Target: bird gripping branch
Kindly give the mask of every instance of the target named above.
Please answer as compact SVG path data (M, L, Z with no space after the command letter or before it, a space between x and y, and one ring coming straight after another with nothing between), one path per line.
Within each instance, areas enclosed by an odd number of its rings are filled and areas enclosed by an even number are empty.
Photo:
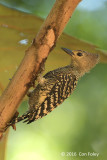
M99 58L98 54L94 54L90 53L80 50L74 50L72 51L68 49L64 48L62 48L65 52L71 56L71 60L72 60L70 65L56 69L45 74L42 79L41 81L36 87L29 95L29 109L26 113L19 117L12 119L12 121L7 125L9 126L23 120L25 120L24 122L30 123L45 116L53 110L59 105L66 99L71 95L77 85L78 79L95 66L98 62Z

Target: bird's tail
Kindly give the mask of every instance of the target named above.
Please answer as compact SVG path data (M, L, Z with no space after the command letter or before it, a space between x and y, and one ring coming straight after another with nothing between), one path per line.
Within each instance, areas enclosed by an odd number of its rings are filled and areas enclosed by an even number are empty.
M18 117L14 120L14 124L15 123L19 122L25 119L29 119L27 118L31 117L31 115L32 113L28 111L29 112L24 113L22 116Z
M35 119L35 111L29 111L23 114L23 115L12 119L7 125L8 127L13 125L14 124L19 122L23 120L26 120L23 122L27 122L27 124L28 124L34 121Z

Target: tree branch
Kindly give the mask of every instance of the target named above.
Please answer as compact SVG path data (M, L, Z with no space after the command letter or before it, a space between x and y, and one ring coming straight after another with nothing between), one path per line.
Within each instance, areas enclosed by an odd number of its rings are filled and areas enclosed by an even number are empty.
M9 122L14 115L17 109L19 104L28 90L31 86L32 85L27 85L32 83L30 82L34 82L35 78L39 72L40 70L41 65L47 57L49 53L55 46L56 42L58 38L61 34L65 26L72 14L74 10L78 4L81 0L56 0L56 1L53 7L45 21L36 37L35 38L32 44L27 50L23 59L18 69L14 75L8 86L0 98L0 130L1 134L3 132L5 127L6 127L7 122Z

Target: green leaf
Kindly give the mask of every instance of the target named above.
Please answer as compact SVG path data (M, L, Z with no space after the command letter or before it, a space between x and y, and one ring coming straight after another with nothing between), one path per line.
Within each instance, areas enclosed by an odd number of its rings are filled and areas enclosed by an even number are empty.
M43 22L43 20L42 19L32 15L17 11L0 5L0 55L0 85L0 89L3 90L7 84L8 84L14 73L17 69L25 53L25 51L30 45L34 37L35 37L39 30ZM62 35L58 41L57 46L54 51L53 50L49 57L46 64L46 71L49 70L56 68L60 66L64 66L70 62L69 57L60 49L62 46L71 49L80 49L88 51L94 53L99 53L101 56L101 62L106 63L107 61L107 56L104 52L97 49L97 47L91 44L85 42L78 39L65 34L62 34ZM66 61L62 60L66 59Z

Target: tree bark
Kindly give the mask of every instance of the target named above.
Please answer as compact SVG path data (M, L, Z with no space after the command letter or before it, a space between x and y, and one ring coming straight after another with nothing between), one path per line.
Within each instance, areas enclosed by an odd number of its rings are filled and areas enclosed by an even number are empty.
M41 64L43 64L49 53L55 46L57 40L61 34L64 28L76 7L81 0L56 0L56 1L53 7L45 21L42 26L39 32L34 39L32 45L26 50L25 55L18 69L15 74L0 98L0 129L1 135L5 130L5 129L7 122L9 122L14 115L18 107L18 106L26 93L31 86L31 82L32 84L40 71L41 67Z

